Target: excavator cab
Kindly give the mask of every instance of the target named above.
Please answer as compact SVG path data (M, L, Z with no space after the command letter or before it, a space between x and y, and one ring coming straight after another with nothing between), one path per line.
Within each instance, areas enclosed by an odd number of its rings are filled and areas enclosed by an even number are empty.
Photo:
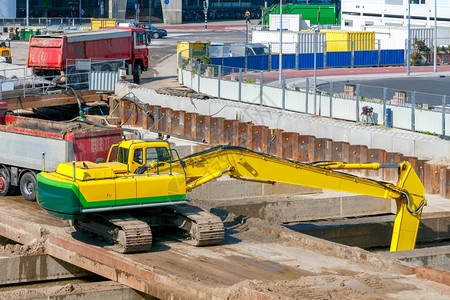
M12 60L10 46L10 41L8 40L3 40L1 41L0 42L0 49L1 57L3 57L7 63L12 63Z

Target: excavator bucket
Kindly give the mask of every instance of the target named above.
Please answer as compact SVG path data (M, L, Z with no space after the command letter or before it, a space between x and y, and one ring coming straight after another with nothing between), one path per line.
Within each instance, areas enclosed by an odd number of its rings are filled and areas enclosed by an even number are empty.
M405 196L396 200L397 204L397 214L395 219L391 243L390 251L394 251L411 250L415 248L416 239L421 217L422 209L426 202L424 198L424 187L419 178L409 163L402 163L401 167L403 170L398 182L397 186L402 187L405 191Z

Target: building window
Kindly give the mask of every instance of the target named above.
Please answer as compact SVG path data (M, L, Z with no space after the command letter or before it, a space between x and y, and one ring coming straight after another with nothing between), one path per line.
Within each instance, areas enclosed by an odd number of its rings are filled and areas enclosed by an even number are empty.
M344 23L346 27L353 27L353 20L344 20Z
M365 21L365 26L373 26L374 25L374 21Z

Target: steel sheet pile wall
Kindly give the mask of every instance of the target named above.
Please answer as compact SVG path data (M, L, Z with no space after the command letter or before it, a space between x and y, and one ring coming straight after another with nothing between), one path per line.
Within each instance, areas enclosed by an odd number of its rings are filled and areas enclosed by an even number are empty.
M139 126L147 130L151 125L155 129L170 133L174 133L198 139L210 144L226 144L246 147L256 151L267 150L274 133L278 133L275 139L277 146L273 147L271 154L284 158L308 162L320 160L336 160L355 163L360 163L374 161L384 164L397 162L399 156L397 152L386 151L381 149L367 148L365 144L353 145L349 144L345 141L323 137L330 134L326 126L319 126L318 131L319 136L314 136L298 133L298 128L302 127L302 132L306 131L301 123L293 122L291 118L296 118L284 112L275 110L268 112L259 105L255 105L250 116L244 107L234 114L224 110L224 103L213 102L205 103L192 98L190 103L184 99L177 101L175 97L148 93L143 89L133 89L133 93L140 99L159 99L159 103L165 103L172 106L172 108L156 105L143 104L147 109L154 114L154 121L134 104L127 102L120 105L120 120L127 121L127 125ZM444 197L450 198L450 172L447 164L439 165L430 160L428 169L423 170L423 164L419 164L418 158L405 153L405 159L411 162L424 183L428 192L439 193ZM281 89L269 87L263 91L269 97L264 97L264 104L278 107L282 106L279 95ZM318 97L317 107L326 115L330 114L330 98L327 94ZM383 169L369 173L363 171L363 176L372 176L379 177L384 180L393 180L392 171ZM263 123L265 118L276 119L276 113L287 115L279 118L277 123L272 120L272 125ZM294 109L294 103L298 103L298 108L303 109L303 97L297 102L291 99L289 106ZM375 135L358 138L359 140L383 138L383 134ZM201 110L200 106L205 106L208 115L204 115L194 112ZM250 84L245 87L254 91L259 88L254 84ZM260 120L263 124L255 124L247 120ZM332 109L334 114L338 107L334 105ZM361 106L368 104L362 100ZM278 99L273 101L265 102L269 99ZM375 107L375 111L379 112L379 107ZM181 106L189 109L183 111ZM344 102L351 103L348 99ZM248 102L254 102L255 98ZM166 115L161 119L162 114Z

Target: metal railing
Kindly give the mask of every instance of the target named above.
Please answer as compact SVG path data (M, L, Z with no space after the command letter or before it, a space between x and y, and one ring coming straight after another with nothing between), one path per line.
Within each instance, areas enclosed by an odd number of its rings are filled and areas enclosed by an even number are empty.
M318 80L315 92L312 78L300 78L288 84L284 77L281 84L273 81L268 82L263 71L249 70L245 72L244 68L236 68L204 64L194 60L185 60L179 66L179 82L192 89L218 98L277 108L292 111L351 121L363 125L362 114L363 106L369 106L373 108L373 124L376 126L393 127L445 137L450 136L450 126L446 126L450 120L450 110L447 103L450 96L412 91L405 91L392 88L371 86L362 84L352 84L348 82L337 82L322 80ZM387 115L388 107L393 115Z

